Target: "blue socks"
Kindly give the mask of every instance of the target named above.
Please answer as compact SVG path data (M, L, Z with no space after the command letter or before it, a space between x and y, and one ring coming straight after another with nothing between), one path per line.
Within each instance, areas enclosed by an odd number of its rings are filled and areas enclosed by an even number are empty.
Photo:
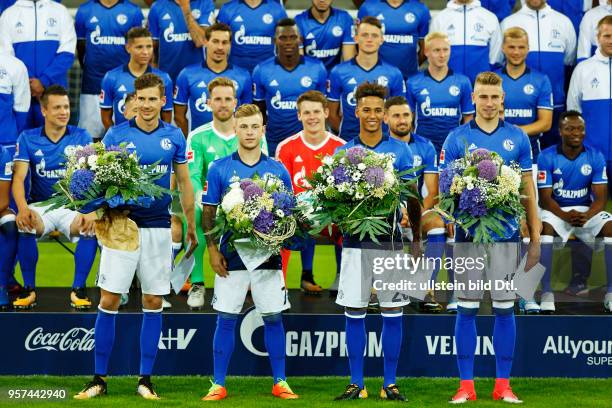
M366 343L365 318L366 314L365 311L351 311L345 310L346 322L346 343L351 375L351 383L355 384L362 388L364 387L364 354Z
M269 355L273 378L275 384L286 379L285 368L286 342L281 312L275 314L266 316L262 316L264 321L264 342Z
M310 271L310 274L312 274L313 266L313 261L315 250L315 243L316 243L314 239L310 237L305 237L303 243L304 247L301 251L301 255L302 271Z
M607 293L612 293L612 238L604 238L605 250L604 255L606 268L607 284Z
M446 238L446 232L444 228L434 228L427 232L427 243L424 255L426 259L432 259L428 262L434 262L435 266L431 277L432 281L436 281L438 273L440 268L440 264L443 262L442 257L444 254Z
M140 336L140 349L141 353L140 370L140 376L149 376L151 375L158 348L159 340L161 335L162 321L162 309L156 310L151 310L143 309L143 317Z
M214 374L214 383L219 385L224 386L228 368L235 344L235 328L237 323L238 315L225 313L219 313L217 319L216 327L214 335L213 344Z
M542 235L541 238L541 258L540 256L541 263L545 268L545 272L541 279L542 293L552 292L551 278L553 257L553 245L554 237L549 235Z
M457 352L457 363L461 380L473 380L474 358L477 343L476 316L478 308L466 308L458 305L455 327L455 340Z
M95 326L94 338L95 342L95 374L103 377L107 375L108 371L108 366L113 346L115 334L115 320L117 315L117 311L106 311L99 306Z
M403 321L402 310L394 311L382 312L381 315L383 320L382 335L382 346L384 358L384 388L392 384L396 384L396 375L402 341L402 323Z
M76 246L74 257L75 267L75 273L72 288L80 288L85 287L88 275L93 265L98 247L98 243L95 236L81 235Z
M514 310L514 302L511 308L499 308L493 307L495 318L493 337L493 344L495 353L496 365L496 378L509 379L513 360L516 332Z
M35 288L35 279L36 267L38 259L38 251L36 239L36 235L31 233L19 232L18 239L17 251L23 279L25 287Z
M0 248L2 248L2 256L0 260L0 288L6 288L13 269L17 246L17 240L18 234L14 215L8 215L0 218Z

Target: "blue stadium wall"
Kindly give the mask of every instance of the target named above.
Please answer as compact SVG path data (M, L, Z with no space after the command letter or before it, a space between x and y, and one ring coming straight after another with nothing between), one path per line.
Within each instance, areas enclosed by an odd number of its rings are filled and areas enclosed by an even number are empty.
M607 316L517 316L517 340L513 376L553 377L610 377L612 373L612 318ZM9 375L46 374L53 375L93 374L94 324L96 315L92 313L0 313L0 327L4 328L0 341L0 348L4 350L0 374ZM284 319L287 341L287 371L290 376L348 375L348 362L344 346L344 315L321 315L287 314ZM155 375L210 375L212 371L212 343L216 319L215 314L166 314L164 318L158 356L154 370ZM451 316L405 315L403 341L399 376L457 376L453 337L455 317ZM263 321L253 309L241 319L237 327L236 348L229 368L232 375L271 375L263 340ZM110 375L138 375L141 314L123 313L117 317L116 338L110 365ZM476 376L494 377L495 361L492 343L493 316L478 316L477 323L479 337L476 360ZM365 323L368 332L365 369L367 376L382 376L381 317L369 314Z

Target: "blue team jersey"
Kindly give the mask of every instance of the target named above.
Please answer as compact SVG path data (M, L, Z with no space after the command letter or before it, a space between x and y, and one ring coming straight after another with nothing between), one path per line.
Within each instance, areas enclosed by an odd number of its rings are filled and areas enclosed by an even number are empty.
M108 71L105 75L102 81L100 99L100 108L107 109L113 109L114 115L114 123L117 125L126 121L123 115L125 108L125 99L128 93L134 92L134 82L136 78L130 71L127 64ZM173 84L168 74L150 66L149 66L145 73L152 73L157 75L164 81L166 102L163 108L164 111L172 111L173 107Z
M328 71L330 70L341 61L342 53L342 46L346 44L354 44L353 34L354 36L353 20L349 13L344 10L332 7L329 16L325 22L321 23L314 18L310 9L303 11L294 18L303 39L304 54L318 59L323 63Z
M438 152L441 148L450 131L459 126L463 115L473 114L475 110L471 98L472 88L469 80L466 76L454 73L450 68L447 75L443 80L439 81L432 78L428 70L419 73L407 81L406 99L415 115L416 125L415 132L431 141Z
M501 21L512 13L512 10L517 0L480 0L481 6L487 9L495 14L499 21Z
M503 79L503 88L505 93L504 102L504 120L509 123L519 126L526 125L535 122L538 117L538 109L553 110L553 104L552 89L550 81L546 75L528 68L521 76L515 79L509 76L505 68L495 71ZM534 160L536 160L540 152L539 141L540 135L530 137Z
M125 37L130 28L144 25L144 17L140 7L128 0L121 0L109 9L96 0L90 0L78 7L75 19L75 27L78 40L85 40L85 54L84 59L81 92L85 94L100 94L101 82L105 74L119 64L129 62L129 56L125 49L126 42Z
M339 102L341 106L342 120L339 131L339 136L348 141L359 134L359 122L355 115L356 100L354 96L357 86L366 81L375 82L388 88L388 96L405 96L405 84L401 72L395 67L379 58L379 60L375 66L369 70L365 70L357 63L355 58L335 66L330 74L328 100L335 102Z
M413 154L413 165L415 168L423 166L423 168L417 171L415 174L419 179L419 192L424 184L423 174L438 174L438 168L437 153L432 143L428 139L418 135L419 134L412 134L408 143L408 145L411 149ZM433 194L437 192L429 192Z
M320 61L307 57L300 57L300 63L291 71L286 70L277 58L273 57L256 66L253 72L253 81L255 92L253 97L254 101L266 101L267 124L266 129L266 139L270 147L277 144L302 130L302 125L297 116L297 99L300 95L309 90L317 90L325 94L326 90L327 73L325 67ZM271 147L270 151L276 151Z
M14 160L29 163L29 172L31 176L30 202L38 202L46 200L54 193L53 186L66 175L66 155L72 154L78 146L84 146L92 143L92 138L86 130L74 126L68 125L65 133L59 141L55 142L51 141L45 133L43 127L25 130L18 137Z
M13 168L13 160L8 150L0 145L0 182L11 182L12 178Z
M538 159L538 173L537 177L538 189L552 188L552 197L561 207L576 206L590 206L592 202L591 192L591 186L595 184L607 184L606 162L602 153L592 148L585 146L583 151L573 160L567 158L562 151L561 144L544 149Z
M159 41L159 69L169 74L174 82L181 70L189 65L203 62L203 50L195 47L179 5L173 0L157 0L152 4L148 18L149 29L154 39ZM209 26L212 22L212 14L214 10L214 3L210 0L192 0L190 4L193 19L201 26Z
M439 165L441 169L455 160L465 156L466 149L470 152L479 148L483 148L498 153L504 160L505 164L517 163L523 172L532 172L532 160L530 143L526 134L520 128L500 120L497 128L493 132L488 133L479 128L474 119L452 131L444 143L440 156Z
M246 68L251 73L258 63L274 55L273 39L275 32L276 23L287 16L285 9L277 0L262 0L259 6L252 8L242 0L232 0L227 2L220 8L217 20L230 26L232 31L232 46L229 58L231 63Z
M252 83L251 76L248 71L240 67L229 64L225 70L219 73L212 71L204 61L202 64L194 64L184 68L179 75L176 81L174 100L174 104L181 105L189 105L189 109L191 116L191 120L190 125L192 130L213 120L211 108L207 105L208 91L208 84L217 77L226 77L232 80L236 89L236 96L238 100L238 105L252 102Z
M159 186L170 189L170 177L173 170L173 164L186 164L186 142L181 130L174 126L160 120L157 128L150 132L146 132L137 127L135 119L110 128L103 139L103 143L107 146L118 146L124 142L129 152L136 152L141 166L156 164L156 172L163 175L154 182ZM139 207L130 208L129 218L135 221L139 228L170 228L170 215L169 208L172 200L170 195L165 194L161 198L155 199L149 208Z
M237 177L241 179L251 178L255 175L262 177L269 175L273 175L281 179L288 191L292 191L292 187L290 175L282 163L271 158L262 153L259 162L253 165L248 165L241 161L239 153L235 152L229 156L214 161L208 169L207 182L207 187L202 199L202 204L216 206L220 204L224 195L230 186L233 177ZM227 234L221 237L220 249L227 261L228 265L228 270L247 270L237 253L229 249L229 235ZM261 265L256 269L281 269L281 260L280 256L273 256Z
M405 79L418 72L418 42L427 35L431 18L430 12L426 5L417 0L404 0L399 7L393 7L385 0L366 0L357 13L359 19L368 16L376 17L383 24L384 42L380 50L380 56L391 64L399 68Z

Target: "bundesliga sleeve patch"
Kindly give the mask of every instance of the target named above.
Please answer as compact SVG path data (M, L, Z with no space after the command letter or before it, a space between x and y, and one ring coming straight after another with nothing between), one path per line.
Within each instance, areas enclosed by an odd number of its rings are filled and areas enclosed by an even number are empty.
M439 160L440 164L444 164L445 162L445 151L443 148L440 153L440 158Z
M105 93L104 90L101 90L99 97L99 101L102 102L103 102L105 97Z
M207 192L208 188L208 181L205 181L203 185L203 190L204 196Z
M538 171L538 175L537 179L538 183L542 183L541 184L545 183L546 179L546 171Z
M194 152L191 150L190 149L187 153L187 161L189 162L193 162L194 158Z

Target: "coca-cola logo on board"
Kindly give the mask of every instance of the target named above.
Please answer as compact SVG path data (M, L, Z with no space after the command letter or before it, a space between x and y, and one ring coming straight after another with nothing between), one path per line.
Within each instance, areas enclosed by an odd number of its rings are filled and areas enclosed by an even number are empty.
M94 349L94 328L87 329L80 327L74 327L65 332L49 333L45 333L42 327L37 327L29 333L25 340L25 349L29 351L45 350L50 351L90 351Z

